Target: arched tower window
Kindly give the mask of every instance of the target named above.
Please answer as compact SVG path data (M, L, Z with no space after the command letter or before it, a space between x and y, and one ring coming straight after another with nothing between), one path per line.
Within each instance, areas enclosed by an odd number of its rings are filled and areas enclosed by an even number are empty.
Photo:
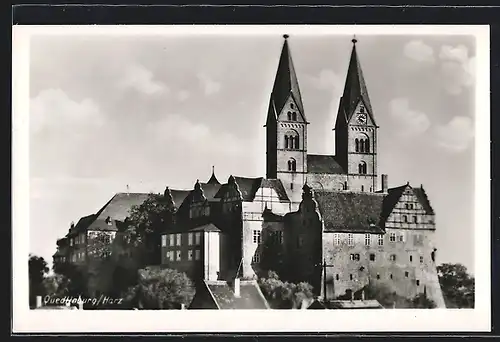
M369 153L370 151L370 141L369 137L365 134L363 133L359 133L355 139L355 151L359 153Z
M358 152L359 152L360 148L359 144L359 140L357 137L355 140L355 151Z
M294 112L292 114L292 119L293 121L297 121L297 114L298 113Z
M364 175L366 175L366 163L363 161L361 161L358 166L358 170L359 174Z
M369 138L366 138L364 144L365 152L368 153L370 152L370 143Z
M363 161L361 161L358 166L359 175L360 174L366 174L367 172L367 166L365 162Z
M285 133L285 148L288 149L299 149L299 136L297 132L295 131L287 131L289 132Z
M289 111L288 110L287 117L288 121L291 121L292 119L292 113Z
M292 158L288 161L288 171L296 171L296 160Z

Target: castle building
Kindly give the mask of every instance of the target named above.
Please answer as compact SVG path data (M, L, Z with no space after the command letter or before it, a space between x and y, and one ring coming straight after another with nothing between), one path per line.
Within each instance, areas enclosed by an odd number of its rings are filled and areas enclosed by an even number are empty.
M380 284L402 296L411 298L423 292L440 307L445 307L437 275L435 260L435 215L423 186L413 187L409 184L388 188L388 175L383 174L378 187L376 116L369 97L354 39L343 94L340 100L335 126L335 155L310 154L307 147L307 129L309 125L293 63L288 38L286 34L270 98L266 122L266 177L250 178L230 175L226 183L221 184L213 171L207 182L196 181L192 190L166 189L163 196L175 213L175 219L165 226L161 239L161 259L150 262L184 272L197 283L232 281L237 278L253 278L273 269L283 278L294 282L305 281L311 284L318 296L331 299L358 291L369 284ZM116 194L99 212L81 219L58 244L58 251L54 257L60 262L84 262L89 248L86 244L93 231L107 231L113 237L125 221L132 206L142 203L149 194Z

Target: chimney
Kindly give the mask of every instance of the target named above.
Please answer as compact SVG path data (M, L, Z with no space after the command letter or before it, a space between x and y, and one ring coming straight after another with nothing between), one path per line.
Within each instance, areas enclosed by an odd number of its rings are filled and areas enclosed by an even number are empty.
M240 297L240 280L239 278L235 278L234 281L234 285L233 283L234 289L234 296L238 298Z
M388 175L386 174L382 174L381 179L382 191L383 193L387 193L388 189Z
M42 296L36 296L36 307L38 308L42 307Z

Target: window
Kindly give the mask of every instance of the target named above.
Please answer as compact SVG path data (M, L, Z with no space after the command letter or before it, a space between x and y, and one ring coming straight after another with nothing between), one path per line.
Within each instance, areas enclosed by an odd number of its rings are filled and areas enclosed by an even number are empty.
M167 243L167 237L166 235L162 235L162 247L165 247Z
M420 284L420 280L416 280L416 285L419 286Z
M200 245L201 243L201 234L200 232L196 232L195 235L195 243L196 245Z
M390 261L396 261L396 256L397 255L394 254L390 255Z
M176 245L179 246L181 245L181 234L176 234Z
M365 162L363 161L361 161L358 166L359 175L360 174L366 174L367 172L367 166Z
M182 251L178 250L176 252L176 261L180 261L181 259L181 252Z
M375 254L370 254L370 261L375 261Z
M417 216L413 216L413 223L418 223L418 221Z
M286 133L284 138L285 146L286 149L299 149L299 136L297 132L295 131L290 131Z
M367 139L366 138L364 143L365 151L367 153L371 152L370 151L370 143L368 138Z
M361 188L361 192L364 192L364 185L362 185Z
M424 261L424 260L423 256L420 256L420 263L423 263Z
M283 244L284 239L283 238L283 231L278 231L275 233L277 237L276 240L277 238L277 243L279 244Z
M393 279L393 275L391 273L390 275L390 279Z
M409 256L409 261L412 262L413 258L412 259L412 255Z
M365 110L364 106L360 106L360 113L364 113L365 111Z
M384 244L384 235L379 235L378 238L378 244L379 246L383 246Z
M370 246L371 244L371 235L369 234L365 234L365 244L366 246Z
M74 241L72 237L70 240L70 246L73 246Z
M340 243L340 234L338 233L334 233L334 245L339 245Z
M407 277L409 277L409 272L407 271L405 271L405 277L409 278Z
M292 119L292 114L289 110L287 114L288 121L291 121Z
M290 108L293 109L294 109L294 104L292 103L290 103Z
M170 246L174 246L175 242L174 240L175 238L174 234L171 234L169 235L170 239Z
M398 241L400 242L404 242L405 238L404 240L404 234L402 233L398 235Z
M296 112L292 112L292 119L293 121L297 121L297 113Z
M169 251L168 253L167 251L166 258L169 261L174 261L174 256L173 251Z
M198 249L196 250L195 251L195 260L200 260L200 254L201 254L199 249Z
M260 261L260 254L257 252L255 252L254 256L252 258L252 263L259 263Z
M261 231L257 230L253 230L253 243L258 244L262 243L261 242Z
M336 274L336 278L335 276L336 280L339 280L339 274Z
M296 171L296 160L292 158L288 161L288 171Z
M355 151L358 152L359 152L360 148L360 142L358 138L356 138L355 141Z
M377 279L380 279L380 274L377 274L376 278L377 276Z
M406 223L408 222L408 219L406 215L403 215L402 218L403 222Z
M193 245L193 233L188 233L188 245L191 245L189 246Z
M396 240L396 234L394 233L390 233L390 242L395 242Z
M350 233L348 235L348 245L351 246L354 244L354 240L353 235L354 234Z
M193 260L193 250L188 250L188 259L189 261Z
M344 183L344 190L348 190L348 185L346 180Z
M299 248L303 246L304 242L303 236L298 236L297 243L297 245Z
M350 276L350 280L353 280L353 275L352 274L348 275Z
M407 203L405 203L405 209L409 209L409 204Z
M358 254L350 254L350 260L353 261L359 261L360 259L360 255Z

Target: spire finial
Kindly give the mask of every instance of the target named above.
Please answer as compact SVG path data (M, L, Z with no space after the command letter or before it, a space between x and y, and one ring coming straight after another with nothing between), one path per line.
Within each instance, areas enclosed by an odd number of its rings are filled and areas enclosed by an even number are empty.
M215 166L212 166L212 172L214 175L214 170Z
M285 40L289 38L289 35L288 34L284 34L283 37Z
M355 44L357 43L356 35L353 35L352 43Z

